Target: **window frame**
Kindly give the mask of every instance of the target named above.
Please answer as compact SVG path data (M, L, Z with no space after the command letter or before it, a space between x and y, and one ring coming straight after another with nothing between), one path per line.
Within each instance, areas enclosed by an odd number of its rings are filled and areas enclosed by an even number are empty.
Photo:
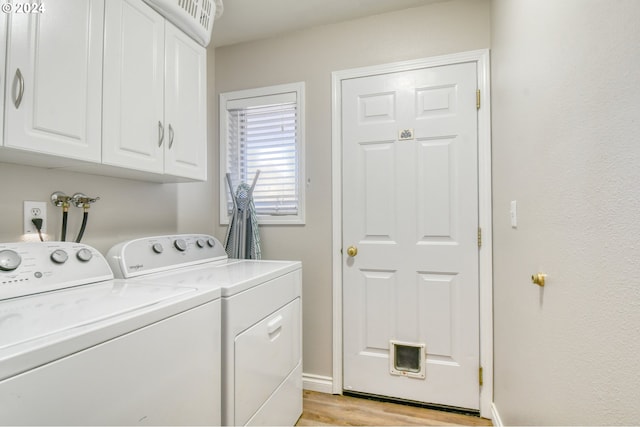
M219 164L220 168L219 181L219 212L221 225L227 225L229 221L227 210L227 202L228 186L226 182L228 146L228 114L227 103L243 99L265 97L296 92L297 116L297 138L296 143L298 176L296 178L296 183L298 190L298 213L294 215L257 215L258 223L262 225L274 224L279 225L305 225L305 184L306 180L305 169L305 82L300 82L219 93ZM234 187L240 184L233 182Z

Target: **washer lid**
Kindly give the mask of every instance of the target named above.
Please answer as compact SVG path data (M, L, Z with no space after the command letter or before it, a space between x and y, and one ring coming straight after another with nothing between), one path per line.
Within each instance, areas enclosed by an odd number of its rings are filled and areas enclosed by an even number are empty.
M157 286L116 281L110 281L63 290L7 300L0 303L0 360L3 352L13 346L39 340L46 340L46 337L56 335L68 330L72 330L131 312L195 291L195 288L181 287Z

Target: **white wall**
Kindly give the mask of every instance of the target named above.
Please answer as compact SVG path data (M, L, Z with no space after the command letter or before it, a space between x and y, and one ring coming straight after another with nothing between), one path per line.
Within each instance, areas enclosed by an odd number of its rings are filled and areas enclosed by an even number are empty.
M495 403L504 425L600 425L623 424L637 425L640 420L640 281L638 273L640 265L640 89L640 2L635 0L494 0L492 4L492 91L494 229ZM518 200L518 229L511 229L509 221L509 201ZM537 272L549 274L544 290L531 283L530 275Z
M176 185L153 184L135 181L39 168L0 163L0 181L2 189L0 199L0 242L18 241L22 239L23 215L23 200L47 201L48 240L60 239L61 211L49 203L50 195L56 191L62 191L68 195L81 192L93 197L99 196L100 200L90 207L87 229L82 241L102 251L107 251L114 243L134 237L175 232L176 226ZM82 209L74 207L70 208L67 240L74 240L79 229L82 218Z
M303 262L304 331L304 373L327 377L332 376L332 345L331 184L331 71L478 49L489 47L490 31L490 4L488 0L452 0L412 9L331 25L309 29L261 41L230 46L216 49L216 93L300 81L306 81L306 159L307 177L310 181L307 187L307 220L305 226L266 226L261 228L264 258L299 259ZM220 227L218 234L223 237L225 227Z

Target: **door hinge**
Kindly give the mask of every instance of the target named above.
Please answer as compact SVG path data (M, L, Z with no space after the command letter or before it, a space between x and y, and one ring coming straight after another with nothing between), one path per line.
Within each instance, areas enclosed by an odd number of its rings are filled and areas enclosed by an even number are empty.
M483 384L483 368L481 367L479 367L479 385L482 386Z
M480 109L481 103L481 93L479 89L476 92L476 105L477 109Z
M478 227L477 240L479 249L482 245L482 231L480 227Z

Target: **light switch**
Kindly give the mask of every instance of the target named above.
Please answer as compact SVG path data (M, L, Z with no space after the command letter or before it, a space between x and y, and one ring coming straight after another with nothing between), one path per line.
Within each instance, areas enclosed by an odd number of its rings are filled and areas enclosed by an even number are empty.
M517 228L517 201L514 200L510 202L510 217L511 227L513 228Z

